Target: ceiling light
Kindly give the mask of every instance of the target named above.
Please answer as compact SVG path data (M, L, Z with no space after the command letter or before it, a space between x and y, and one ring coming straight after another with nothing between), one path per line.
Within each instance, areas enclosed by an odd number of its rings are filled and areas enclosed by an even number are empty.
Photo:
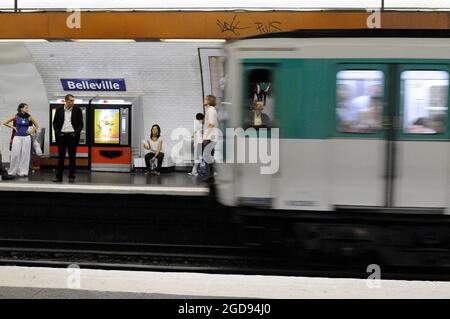
M135 40L133 39L72 39L72 41L77 42L135 42Z
M162 42L226 42L226 40L224 39L161 39Z

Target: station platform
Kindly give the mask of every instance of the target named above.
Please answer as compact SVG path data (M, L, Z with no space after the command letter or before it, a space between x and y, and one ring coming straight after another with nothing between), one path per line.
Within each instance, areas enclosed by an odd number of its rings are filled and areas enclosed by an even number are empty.
M39 299L52 298L58 299L65 298L101 299L106 298L143 298L152 299L171 298L259 298L282 299L365 299L369 298L380 299L395 299L399 298L414 299L432 299L450 298L450 282L429 281L380 280L376 281L364 279L322 278L283 276L230 275L205 274L203 273L124 271L80 269L75 281L73 272L63 268L1 266L0 271L0 298L35 298Z
M66 171L62 183L54 183L55 173L52 169L42 169L26 177L0 182L0 199L2 203L0 210L0 238L54 241L65 241L127 243L176 243L189 241L195 244L203 243L209 238L206 234L215 234L212 241L223 242L227 235L227 230L224 226L231 217L219 209L210 193L207 184L198 177L191 177L185 172L162 172L160 176L152 175L144 175L143 171L127 173L111 172L92 172L86 169L77 170L75 183L69 183Z
M184 172L173 172L163 173L159 176L151 175L144 175L143 171L138 171L130 173L108 172L92 172L86 169L77 170L76 179L75 183L69 183L66 175L62 183L55 183L51 181L56 177L53 169L41 169L26 177L18 177L13 180L5 181L0 181L0 191L54 192L81 193L133 194L164 195L189 196L204 196L209 194L209 189L206 184L198 177L193 177L189 176Z

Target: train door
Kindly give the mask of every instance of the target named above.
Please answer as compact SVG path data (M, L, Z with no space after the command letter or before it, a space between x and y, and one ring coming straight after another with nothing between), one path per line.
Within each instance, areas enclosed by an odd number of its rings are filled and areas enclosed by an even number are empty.
M393 85L396 93L391 100L393 105L397 106L394 112L394 133L395 144L391 177L387 190L387 205L396 207L443 208L448 206L448 174L449 168L448 125L449 79L449 70L447 65L411 65L404 64L393 66Z
M236 132L234 161L236 162L237 176L235 188L237 195L239 205L247 205L259 207L272 207L274 197L273 173L264 173L264 169L267 165L261 155L262 150L267 155L274 151L270 149L271 129L278 127L275 110L276 106L275 94L276 90L277 64L261 63L245 63L243 66L243 77L241 111L241 120L242 132ZM265 149L262 144L266 145Z
M374 65L341 65L336 74L336 134L333 144L332 168L333 174L333 203L339 206L359 206L397 208L420 208L439 209L447 207L449 171L448 128L449 69L444 65L372 64Z
M344 64L339 66L335 74L335 89L336 93L335 106L336 116L335 135L331 141L332 201L333 205L352 206L383 206L385 193L385 161L387 154L387 133L385 129L388 125L387 119L389 115L386 107L389 95L387 81L389 70L387 66L380 64Z

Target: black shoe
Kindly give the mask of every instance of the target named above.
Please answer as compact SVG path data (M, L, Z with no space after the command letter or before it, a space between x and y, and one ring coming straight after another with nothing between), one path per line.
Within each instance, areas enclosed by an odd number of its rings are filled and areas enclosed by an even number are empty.
M58 183L62 182L64 181L60 178L57 178L53 180L53 182Z
M75 176L69 176L69 181L70 183L74 183L75 181Z
M13 180L15 177L13 175L5 174L7 175L2 175L2 180Z

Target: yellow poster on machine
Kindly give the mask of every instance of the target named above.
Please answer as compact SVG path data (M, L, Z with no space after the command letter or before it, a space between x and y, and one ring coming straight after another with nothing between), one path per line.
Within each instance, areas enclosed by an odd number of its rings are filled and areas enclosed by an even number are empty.
M119 123L120 115L120 109L95 109L94 120L94 125L95 129L94 136L94 142L101 144L119 144L120 141L119 136L119 131L120 127Z

